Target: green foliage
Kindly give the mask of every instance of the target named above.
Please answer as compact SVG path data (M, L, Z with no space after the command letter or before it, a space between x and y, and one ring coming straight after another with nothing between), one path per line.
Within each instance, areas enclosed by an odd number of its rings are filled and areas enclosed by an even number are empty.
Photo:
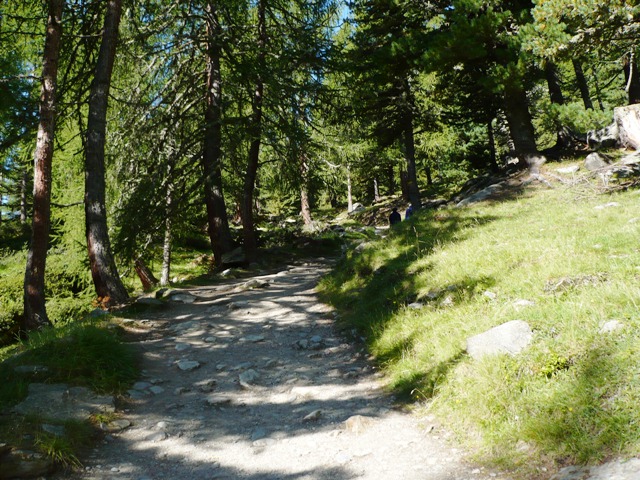
M47 308L49 317L55 325L62 325L81 319L92 309L91 302L93 295L90 273L83 255L78 251L58 249L48 254L46 278ZM20 318L23 313L23 288L24 270L26 263L26 252L9 253L0 256L0 344L4 344L15 340L19 325Z
M64 383L75 386L86 386L99 393L119 394L126 390L139 375L136 357L131 347L121 342L117 331L110 323L79 323L32 333L28 340L13 348L0 351L0 377L4 379L0 386L0 409L5 411L25 398L28 392L28 385L34 381L48 383ZM40 451L63 467L80 467L79 456L95 443L98 434L91 422L70 420L63 423L44 418L25 417L14 415L0 419L0 438L14 446L32 448L30 441ZM42 430L43 422L61 428L64 434L56 435ZM20 366L37 366L38 370L26 374L15 369Z
M334 272L322 282L323 297L338 308L341 325L348 330L354 328L366 336L369 347L389 377L392 388L409 399L424 402L424 407L453 427L461 442L476 452L478 458L531 476L528 466L549 462L594 462L617 453L636 455L640 450L638 397L640 364L637 304L640 298L636 277L638 227L634 220L640 217L636 191L608 197L583 195L576 201L577 191L556 189L533 192L515 192L501 203L488 202L467 208L424 212L394 228L390 235L359 252L351 251ZM473 362L465 353L466 338L516 318L527 321L534 330L534 341L520 356L496 356ZM625 328L608 334L600 333L603 323L616 318ZM619 206L601 210L593 207L615 201ZM521 307L521 298L532 303Z
M116 331L107 324L101 324L86 322L77 322L64 327L54 328L32 333L29 337L19 348L8 351L1 356L0 370L5 381L0 387L0 408L5 409L23 399L27 392L27 386L34 378L41 382L60 383L88 387L97 392L122 393L138 377L137 360L131 347L121 342ZM31 374L15 372L15 367L19 365L39 366L46 367L46 371Z

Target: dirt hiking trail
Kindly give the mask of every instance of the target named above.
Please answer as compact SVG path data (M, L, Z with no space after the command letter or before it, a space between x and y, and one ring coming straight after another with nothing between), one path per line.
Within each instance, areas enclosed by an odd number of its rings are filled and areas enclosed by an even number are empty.
M135 343L141 348L143 375L122 407L122 422L129 427L111 435L88 457L83 472L58 478L130 480L275 479L459 480L508 479L502 475L465 463L462 451L447 444L440 430L424 420L395 408L392 399L381 387L380 378L362 353L335 333L332 309L318 301L314 289L320 277L330 269L330 262L321 259L248 280L235 280L221 285L191 288L174 298L170 308L154 311L128 325L143 337Z

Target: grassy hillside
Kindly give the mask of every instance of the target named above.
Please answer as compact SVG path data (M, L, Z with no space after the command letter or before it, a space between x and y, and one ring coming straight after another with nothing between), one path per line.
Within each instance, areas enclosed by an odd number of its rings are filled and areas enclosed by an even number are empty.
M576 462L598 462L612 455L640 454L640 245L640 192L634 191L599 196L588 184L570 187L558 183L555 188L529 187L493 201L462 208L423 211L391 231L388 236L349 253L336 270L321 286L325 299L337 306L343 327L358 329L390 379L390 386L407 400L415 401L452 428L459 440L476 453L477 459L519 472L526 478L533 478L540 469ZM466 338L516 318L529 322L534 332L533 344L518 356L499 355L474 362L465 352ZM623 327L608 334L601 331L602 325L614 319Z

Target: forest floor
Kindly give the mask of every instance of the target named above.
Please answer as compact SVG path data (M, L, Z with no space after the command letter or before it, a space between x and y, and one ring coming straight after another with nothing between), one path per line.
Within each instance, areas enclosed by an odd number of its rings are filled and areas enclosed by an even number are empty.
M331 262L320 259L254 278L188 289L196 298L193 303L173 303L168 307L124 322L141 354L143 376L120 406L124 430L110 434L84 460L84 469L74 474L67 473L56 478L132 480L266 479L386 479L475 480L511 478L503 474L469 463L444 430L430 418L420 418L396 403L383 387L382 380L363 351L336 331L333 310L318 301L314 289L321 275L329 270Z

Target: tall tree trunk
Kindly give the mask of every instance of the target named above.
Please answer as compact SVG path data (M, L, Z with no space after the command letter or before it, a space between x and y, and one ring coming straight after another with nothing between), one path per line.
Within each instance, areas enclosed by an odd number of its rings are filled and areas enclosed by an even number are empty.
M206 9L207 40L206 99L204 143L202 162L209 237L214 258L214 264L217 268L222 265L222 255L231 250L232 242L222 184L221 152L222 134L222 86L221 63L221 28L218 18L215 1L208 1Z
M588 83L585 75L583 70L581 62L577 59L573 59L572 62L576 78L576 82L580 92L583 102L585 109L589 110L589 109L593 110L594 109L592 101L590 97L590 93Z
M376 176L373 180L373 188L374 200L375 202L379 202L381 197L380 196L379 188L378 179Z
M417 174L415 160L415 146L413 124L413 115L409 113L405 121L403 140L404 140L404 150L406 167L407 194L409 202L417 208L421 206L420 194L417 182Z
M537 148L535 140L535 132L528 106L528 100L525 90L519 81L515 80L506 85L504 97L505 112L510 134L516 154L526 157L537 154Z
M20 187L20 223L24 225L27 221L27 207L28 201L27 197L28 187L28 172L26 168L25 168L22 175Z
M406 104L405 107L406 109L403 128L404 151L407 171L407 193L409 201L416 208L420 208L421 204L420 193L417 180L417 173L415 159L415 146L413 116L413 97L409 81L405 79L403 83L405 100Z
M173 167L170 161L169 163L168 170L168 178L165 199L165 232L163 246L163 259L160 283L161 286L168 286L170 282L170 277L172 237L172 220L173 212L172 203L173 185L171 180L173 173Z
M387 194L392 196L395 192L396 187L395 178L395 171L394 166L393 164L389 164L387 168Z
M603 104L602 94L599 83L597 72L594 71L593 73L594 85L596 94L597 102L598 100L599 109L603 112L605 111L604 102Z
M85 195L86 235L91 272L97 295L106 306L122 303L127 300L128 294L118 274L111 249L108 231L105 195L105 146L107 109L112 70L115 57L122 6L122 0L108 0L105 15L103 35L90 94L85 157Z
M553 62L548 61L545 66L545 74L547 82L551 103L557 105L561 106L565 104L565 102L561 87L561 84L558 72L557 67ZM558 119L554 117L554 122L556 130L556 145L552 148L560 150L564 150L572 148L575 145L568 129L560 123Z
M311 213L309 198L309 167L306 156L303 154L301 157L300 169L301 181L301 214L305 227L311 228L313 224Z
M48 5L48 16L43 59L42 82L40 101L40 116L36 148L34 155L34 197L31 242L27 260L24 283L24 315L21 326L26 332L52 325L46 313L45 300L45 270L50 228L51 176L56 116L57 75L62 27L62 17L64 0L49 0Z
M350 168L347 164L346 171L347 169L347 201L348 213L351 213L353 210L353 205L352 186Z
M635 53L635 49L623 59L624 61L623 67L625 76L626 86L625 90L628 95L628 104L631 105L640 103L640 80Z
M550 61L547 61L544 70L550 97L551 102L557 105L564 105L564 97L562 92L560 80L558 70L556 64Z
M250 146L248 156L247 168L245 174L243 189L242 208L243 237L246 262L250 263L255 261L257 257L257 242L253 211L253 200L261 146L264 86L263 76L266 65L266 44L267 40L266 27L266 0L258 0L257 7L258 21L257 44L258 51L257 66L257 77L252 102L252 112L250 130Z
M490 119L487 123L487 131L488 139L490 154L490 167L491 171L495 173L499 172L499 167L497 159L494 128L493 127L493 119Z

